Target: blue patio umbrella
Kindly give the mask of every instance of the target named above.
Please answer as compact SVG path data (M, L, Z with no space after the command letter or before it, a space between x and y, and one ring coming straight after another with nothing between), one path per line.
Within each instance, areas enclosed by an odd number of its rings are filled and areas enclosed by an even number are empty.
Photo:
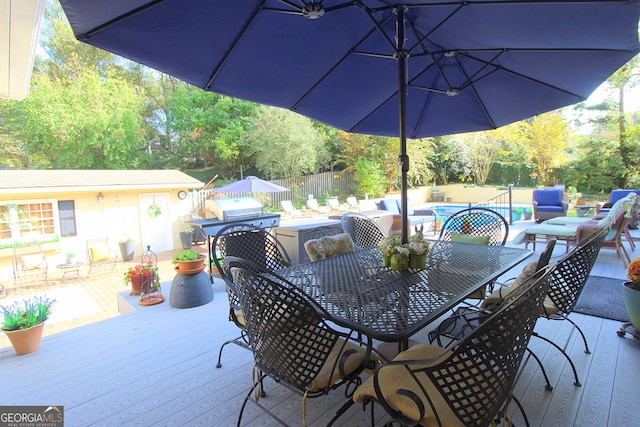
M263 192L270 193L290 191L290 189L258 178L254 176L248 176L243 179L220 187L216 189L217 192L228 193L261 193Z
M473 0L462 1L406 0L396 3L380 0L114 0L104 1L59 0L78 39L182 79L205 90L288 109L347 131L399 137L403 222L403 240L407 240L407 139L491 129L586 99L601 82L638 53L639 0L541 1Z

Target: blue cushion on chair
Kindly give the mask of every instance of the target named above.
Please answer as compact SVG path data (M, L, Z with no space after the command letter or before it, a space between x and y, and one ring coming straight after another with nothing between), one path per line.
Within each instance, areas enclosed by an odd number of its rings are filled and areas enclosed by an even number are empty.
M628 195L629 194L634 192L639 195L640 195L640 190L625 190L619 189L617 190L613 190L611 191L610 200L611 205L615 204L617 201L622 199Z
M383 199L380 201L380 205L382 209L393 213L394 214L400 214L400 209L399 207L396 199Z
M549 189L547 190L534 190L533 199L535 201L538 203L538 211L542 207L552 206L556 206L560 207L562 212L563 193L561 190Z

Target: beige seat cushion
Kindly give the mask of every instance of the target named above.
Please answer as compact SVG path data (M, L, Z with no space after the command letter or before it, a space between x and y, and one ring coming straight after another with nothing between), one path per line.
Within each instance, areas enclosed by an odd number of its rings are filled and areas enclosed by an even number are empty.
M535 261L526 265L522 272L514 281L510 286L503 286L496 290L482 302L481 308L488 308L499 303L502 299L517 288L536 273L538 263ZM549 297L546 296L540 313L549 315L557 313L559 310L557 306L553 303Z
M404 365L385 365L378 370L377 375L382 394L389 406L415 420L420 417L419 409L411 398L397 393L399 389L409 390L419 396L426 410L426 415L419 421L425 425L439 425L424 394ZM414 368L428 367L445 358L450 354L444 348L425 344L421 344L399 354L393 361L408 360L426 360L423 365L410 365ZM436 408L437 414L444 426L462 426L463 424L452 411L434 384L424 375L419 375L420 381ZM355 402L361 402L368 397L379 401L374 386L373 376L356 389L353 398ZM441 354L443 355L434 362L428 361Z
M316 377L311 383L306 386L307 390L324 389L339 381L343 376L338 367L341 354L351 352L344 363L344 371L345 375L349 375L361 367L366 353L366 349L350 342L345 343L343 339L338 339L322 368ZM379 358L371 352L370 359L376 367L379 365Z

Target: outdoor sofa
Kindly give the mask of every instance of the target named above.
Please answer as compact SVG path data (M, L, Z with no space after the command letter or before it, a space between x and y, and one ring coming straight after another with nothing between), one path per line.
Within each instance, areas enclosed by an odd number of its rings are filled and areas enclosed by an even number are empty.
M418 225L424 224L424 232L430 231L435 227L436 213L433 209L414 209L407 200L409 226L412 228ZM396 199L386 198L379 201L380 209L393 213L393 220L392 233L397 234L401 233L402 228L401 199Z

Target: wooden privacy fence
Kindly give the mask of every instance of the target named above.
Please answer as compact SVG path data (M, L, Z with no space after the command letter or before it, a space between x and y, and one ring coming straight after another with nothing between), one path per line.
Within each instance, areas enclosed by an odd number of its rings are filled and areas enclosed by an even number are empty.
M328 172L295 178L269 180L273 183L290 189L291 190L279 193L224 193L224 196L232 198L237 197L251 196L259 200L264 206L271 206L279 208L281 200L290 200L294 202L302 202L306 200L309 194L313 194L314 198L323 200L336 196L342 199L356 193L356 186L354 181L352 172L339 171L341 172ZM191 196L192 212L197 212L200 208L204 206L204 201L208 198L210 194L216 192L215 185L204 190L192 191Z

